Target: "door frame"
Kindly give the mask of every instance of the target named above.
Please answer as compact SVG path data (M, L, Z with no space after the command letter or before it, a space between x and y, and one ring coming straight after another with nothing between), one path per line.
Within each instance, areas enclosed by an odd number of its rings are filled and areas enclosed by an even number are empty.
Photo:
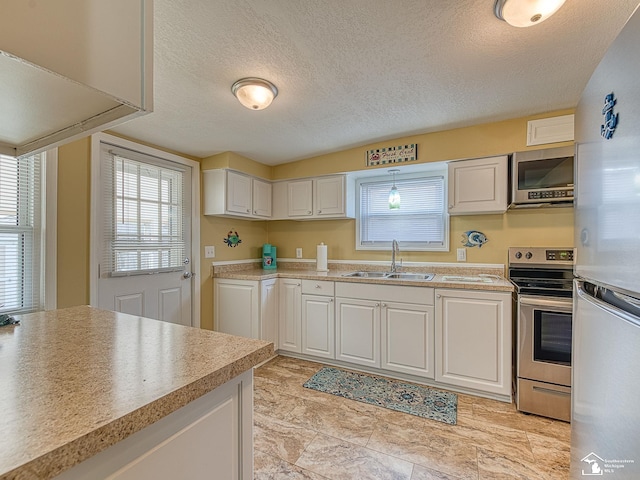
M91 177L90 254L90 305L96 305L98 297L99 251L99 226L94 213L101 202L99 197L100 187L100 142L106 142L124 148L165 159L192 168L191 203L191 260L192 270L195 274L192 281L192 327L201 328L201 283L199 279L200 271L200 164L196 161L105 133L98 133L91 136Z

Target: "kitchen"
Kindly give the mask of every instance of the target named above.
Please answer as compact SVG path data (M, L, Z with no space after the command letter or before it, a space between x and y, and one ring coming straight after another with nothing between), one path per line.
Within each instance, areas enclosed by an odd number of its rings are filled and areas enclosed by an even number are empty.
M574 108L555 109L551 107L534 114L499 120L409 136L395 136L373 143L363 142L360 146L286 163L270 165L250 160L250 156L230 152L194 157L200 159L200 169L207 170L226 167L272 181L358 171L363 169L365 151L397 144L418 144L418 163L487 157L525 150L527 125L529 121L574 114ZM355 249L355 221L350 219L301 222L284 220L258 222L220 217L200 216L200 246L211 245L215 247L215 261L220 262L261 258L263 244L268 243L278 246L278 259L296 259L296 248L302 248L302 260L315 260L316 244L323 242L329 245L328 255L331 260L390 262L389 251L364 251ZM59 147L58 155L58 281L57 308L91 303L90 202L77 202L78 198L91 199L91 169L88 161L92 142L86 138ZM508 246L542 245L552 247L565 247L574 243L573 212L571 208L524 211L510 210L506 213L474 216L451 216L450 221L450 249L446 252L421 252L401 251L403 262L456 262L456 252L462 233L473 230L483 232L490 241L481 248L466 248L468 263L506 264ZM213 280L211 276L211 260L202 255L195 271L201 294L199 314L201 327L213 329ZM229 231L236 232L242 242L232 249L224 241ZM129 138L139 138L133 133L124 133L125 126L112 130ZM273 109L287 98L283 90L274 101ZM146 140L152 144L162 146L160 142ZM569 141L556 146L573 144ZM175 152L181 150L165 146Z

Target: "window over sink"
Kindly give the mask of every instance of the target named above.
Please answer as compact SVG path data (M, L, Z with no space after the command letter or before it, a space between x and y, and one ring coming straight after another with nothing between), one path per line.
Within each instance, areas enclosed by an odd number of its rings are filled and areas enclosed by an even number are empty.
M421 173L401 174L395 177L395 184L401 196L401 206L397 209L389 209L389 193L394 183L394 179L384 170L379 171L387 175L361 178L356 181L356 250L389 250L394 239L398 241L401 250L416 251L449 251L449 219L446 207L446 164L441 165L445 168Z

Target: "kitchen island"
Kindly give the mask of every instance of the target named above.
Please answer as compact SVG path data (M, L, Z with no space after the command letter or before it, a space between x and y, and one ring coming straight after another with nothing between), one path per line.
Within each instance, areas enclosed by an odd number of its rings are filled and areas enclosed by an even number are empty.
M219 451L232 456L219 470L245 475L251 464L252 367L273 356L273 344L144 318L82 306L18 316L20 324L0 328L0 402L3 406L0 422L0 479L47 479L62 474L61 478L141 478L150 470L152 478L169 478L156 475L163 461L178 465L182 450L195 450L217 446ZM216 456L215 450L203 460L211 462ZM199 478L184 470L182 478ZM236 438L219 438L226 432ZM165 460L169 451L174 458Z

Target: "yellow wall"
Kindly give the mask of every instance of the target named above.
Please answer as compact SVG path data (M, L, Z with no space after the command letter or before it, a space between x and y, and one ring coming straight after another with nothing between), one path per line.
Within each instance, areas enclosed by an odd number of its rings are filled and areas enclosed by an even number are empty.
M274 167L273 179L284 179L305 176L365 170L365 152L370 149L405 144L416 143L418 147L418 160L409 164L482 157L555 146L571 145L572 141L532 148L526 146L527 124L529 120L573 113L570 109L544 114L456 129L401 138L281 165ZM573 208L546 208L539 210L511 210L502 215L454 216L450 218L450 252L402 252L402 257L405 261L456 262L456 248L462 248L462 234L469 230L479 230L487 235L489 242L481 248L467 248L467 263L506 263L508 246L573 246ZM315 259L316 245L322 241L328 245L328 259L389 260L389 251L355 251L355 220L336 220L307 222L281 221L269 223L269 242L277 246L280 257L295 257L295 247L303 247L303 258ZM383 176L390 165L378 167ZM401 170L404 166L392 165Z
M89 303L89 252L90 210L90 138L85 138L58 148L57 242L57 307L61 308Z
M213 325L213 284L210 274L212 261L221 261L260 258L262 244L268 242L277 246L279 258L295 258L295 247L303 247L303 258L314 259L318 242L329 244L328 254L330 259L389 260L389 252L355 251L355 220L333 220L301 222L287 221L258 222L201 216L201 261L199 274L201 285L201 326L210 329ZM504 154L526 149L526 122L531 119L573 113L565 110L540 115L452 130L400 138L273 167L263 165L232 152L227 152L200 160L202 169L231 168L272 180L363 170L366 150L398 144L417 143L419 160L411 164ZM90 141L87 137L59 148L58 200L58 307L89 303ZM506 263L507 246L573 246L573 208L550 209L510 211L506 214L451 217L450 252L402 252L401 257L406 261L455 262L455 249L462 246L460 241L462 233L471 229L483 231L490 241L481 248L467 248L468 263ZM233 249L222 242L230 230L238 233L243 242ZM204 259L205 245L216 246L216 258Z

